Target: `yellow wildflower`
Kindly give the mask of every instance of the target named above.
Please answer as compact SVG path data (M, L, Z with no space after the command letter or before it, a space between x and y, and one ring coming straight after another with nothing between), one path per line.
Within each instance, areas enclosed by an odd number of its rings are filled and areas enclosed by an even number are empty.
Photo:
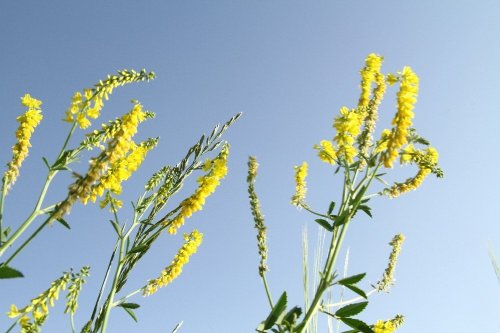
M390 333L394 332L395 328L391 321L384 321L380 320L376 322L373 328L374 333Z
M337 157L336 153L333 146L332 142L331 142L327 140L322 140L319 145L314 145L314 149L318 150L318 157L319 157L321 161L334 165L335 164L335 160Z
M363 119L363 115L355 110L350 110L346 107L342 107L340 111L340 116L335 117L334 126L337 133L334 139L336 141L338 148L336 153L338 157L343 157L349 164L353 162L354 157L357 155L357 151L353 144L356 138L360 132Z
M19 174L19 169L25 159L28 155L28 151L31 146L30 139L35 129L43 118L40 108L42 101L32 98L28 93L21 98L21 104L29 109L22 115L16 118L19 126L16 132L17 143L12 148L13 156L11 162L8 163L8 169L4 175L4 185L8 189L14 184Z
M432 147L429 147L423 150L415 150L414 145L409 145L402 151L401 158L401 163L414 163L418 165L419 170L416 176L409 178L403 183L397 183L390 188L383 191L392 198L398 197L400 195L418 188L429 174L434 172L439 176L440 169L437 168L438 158L438 153L436 149Z
M79 113L76 118L76 120L78 124L81 129L85 129L89 127L91 124L89 120L85 117L85 114L81 113Z
M159 277L153 280L149 280L147 284L143 289L143 296L149 296L156 292L160 288L169 284L182 273L183 266L188 263L191 255L195 253L202 242L203 234L195 230L189 234L185 233L184 236L185 243L179 250L175 256L171 264L162 271Z
M308 170L308 166L306 162L303 162L301 166L295 166L295 177L296 189L294 194L291 199L291 203L299 208L304 202L307 189L306 184L305 178L306 180Z
M358 104L358 108L367 108L370 98L371 88L372 84L375 80L376 73L380 73L380 71L383 59L384 58L371 52L366 58L365 61L365 67L360 71L361 77L361 93Z
M391 86L398 82L399 81L399 77L391 73L389 74L388 74L386 79L387 83Z
M65 272L61 277L52 282L50 288L45 291L35 298L31 300L30 304L19 310L15 305L11 305L10 311L7 313L8 317L13 318L21 317L18 322L21 328L21 332L38 332L48 315L48 306L54 307L54 301L57 300L60 290L64 290L71 277L70 273ZM34 320L33 324L30 320L29 314L31 314Z
M393 163L399 155L398 150L406 144L410 128L412 124L412 119L414 115L413 109L417 99L418 91L418 76L414 73L410 67L404 67L401 73L400 85L400 89L397 95L397 107L398 109L392 123L394 126L388 139L387 146L387 150L383 152L381 158L385 167L389 168L393 167Z
M190 217L194 213L202 209L206 198L213 193L219 184L221 179L225 177L227 173L227 157L229 153L229 145L226 143L219 154L212 162L212 166L209 172L204 176L199 177L197 181L199 185L194 194L180 203L180 210L177 216L171 221L164 222L164 225L169 225L168 233L175 234L178 228L184 224L185 219Z

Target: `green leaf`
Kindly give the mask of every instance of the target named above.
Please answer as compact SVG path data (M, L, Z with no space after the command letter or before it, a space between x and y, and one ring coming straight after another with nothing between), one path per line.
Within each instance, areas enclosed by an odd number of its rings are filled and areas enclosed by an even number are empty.
M110 220L109 220L114 229L118 236L118 237L122 238L122 233L119 227L118 223L114 222L116 221Z
M365 323L364 322L357 319L349 318L340 318L341 321L348 326L357 330L364 333L374 333L374 331Z
M9 266L0 264L0 279L3 279L20 278L25 276L19 271Z
M42 157L42 159L44 163L50 171L51 168L50 165L48 161L45 157Z
M265 321L264 321L262 329L265 330L269 329L275 324L282 313L286 310L287 302L287 296L286 292L283 292L273 309Z
M329 206L328 211L328 213L326 214L331 215L335 207L335 202L332 201Z
M315 219L315 223L316 222L324 228L329 231L333 231L333 228L331 224L327 221L323 219Z
M357 294L366 299L367 299L367 296L365 292L356 286L352 285L344 285L344 286L352 291Z
M4 229L0 235L0 243L5 242L11 230L11 227L10 226L5 229Z
M300 307L296 306L293 308L284 316L283 321L286 321L288 324L293 325L301 315L302 314L302 310Z
M333 227L338 227L346 223L347 221L347 217L349 213L348 209L347 211L346 209L341 215L337 216L333 224Z
M360 210L364 212L371 218L373 217L371 213L371 208L368 206L364 205L360 205L359 207L358 205L358 210Z
M367 300L366 302L361 302L347 305L341 308L335 312L335 316L340 318L351 317L358 314L364 310L368 304Z
M57 218L59 219L56 219L59 223L68 229L71 229L70 225L62 218Z
M344 285L348 285L355 284L361 281L366 275L366 273L364 273L355 275L345 278L342 279L336 282L339 284Z
M136 309L140 307L140 305L136 303L122 303L117 306L119 306L125 308L132 309Z
M132 318L135 322L138 322L138 320L135 314L132 309L124 307L122 307Z
M141 245L139 245L134 247L128 251L129 254L143 252L149 248L149 246L145 244Z

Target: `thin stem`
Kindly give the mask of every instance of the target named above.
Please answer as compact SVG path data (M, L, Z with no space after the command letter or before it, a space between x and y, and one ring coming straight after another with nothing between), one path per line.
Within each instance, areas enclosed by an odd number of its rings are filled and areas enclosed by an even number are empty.
M76 333L75 332L74 317L73 312L70 312L70 320L72 333Z
M0 199L0 246L2 245L3 239L4 238L3 233L2 224L3 226L3 219L4 205L5 197L7 193L6 180L5 175L2 179L2 191Z
M103 323L101 331L102 333L106 332L110 311L112 307L114 297L116 293L116 288L119 275L123 266L123 261L122 263L124 248L124 243L125 243L123 238L120 239L119 255L116 269L113 281L111 288L110 293L106 302L107 306L105 306Z
M127 299L137 294L143 290L143 288L140 288L130 293L116 301L112 304L112 308L113 307L119 306L119 305L124 303Z
M0 258L9 246L10 247L17 239L31 224L37 216L41 214L40 208L42 204L49 186L54 177L57 173L57 171L49 171L46 180L36 204L32 212L28 218L24 222L14 233L10 238L5 241L0 248Z
M22 251L23 248L27 246L38 233L48 224L49 224L50 218L50 216L43 224L39 226L31 236L23 242L23 243L7 260L2 264L7 265Z
M15 321L7 330L5 333L10 333L8 332L12 331L18 322L19 321Z
M270 305L271 309L274 309L274 303L273 303L269 288L267 282L267 280L264 273L261 277L262 277L262 279L266 293L268 301Z
M364 297L360 296L351 299L335 303L334 303L323 305L324 308L329 307L337 307L350 304L354 302L359 301L365 299ZM365 294L368 297L377 291L377 289L373 289Z
M93 321L97 312L97 308L103 293L106 284L108 279L111 266L113 262L116 251L117 250L118 242L117 242L110 258L105 275L99 291L98 297L97 297L96 301L90 320Z

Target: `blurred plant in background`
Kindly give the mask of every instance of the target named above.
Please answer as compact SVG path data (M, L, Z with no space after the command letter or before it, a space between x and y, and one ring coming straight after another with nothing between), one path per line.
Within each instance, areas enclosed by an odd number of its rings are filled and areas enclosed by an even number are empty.
M296 191L291 200L292 205L310 212L328 237L326 241L327 250L322 252L325 235L320 237L313 272L318 273L313 284L312 298L310 294L308 251L307 237L304 241L304 285L305 303L303 308L296 306L290 308L287 303L287 295L284 291L277 301L273 300L266 278L267 264L266 228L254 186L258 164L254 157L249 157L247 178L251 209L258 232L257 238L260 258L259 273L263 282L270 307L270 314L257 328L257 332L317 332L317 313L324 313L330 320L328 327L333 332L332 319L350 328L347 332L384 333L392 332L403 324L402 315L395 315L392 319L380 320L370 325L355 317L367 307L369 296L375 292L387 291L394 282L394 271L404 238L402 234L395 235L389 244L392 248L387 267L379 282L366 292L360 285L366 274L362 273L350 276L341 276L336 266L346 232L358 212L363 212L372 218L369 202L373 197L386 196L393 198L418 188L430 173L443 178L443 172L438 166L438 153L424 138L420 137L412 126L413 111L418 93L418 77L409 66L397 73L385 75L381 72L383 57L371 53L366 59L365 66L361 71L361 95L356 108L342 107L333 124L336 133L332 140L323 140L315 146L319 159L333 168L335 174L340 173L345 177L339 205L332 201L324 212L315 210L306 202L308 164L305 162L295 168ZM374 140L375 129L378 118L378 108L386 91L387 85L399 84L396 113L392 121L392 129L383 129L378 140ZM386 174L382 169L390 170L398 159L401 165L415 165L418 173L404 181L390 184L383 178ZM336 303L331 302L335 294L343 295L345 291L352 292L353 298L345 300L339 295ZM369 193L375 180L385 186L377 192Z
M0 258L8 253L6 260L0 260L0 279L24 277L20 271L12 267L11 263L47 225L57 221L70 230L70 224L64 219L75 203L98 203L101 209L108 207L111 215L110 224L116 234L114 249L110 255L105 274L90 317L80 332L106 332L111 309L121 308L137 321L134 311L141 305L129 302L130 297L139 294L150 296L179 276L183 267L202 243L203 234L196 230L184 234L185 243L158 277L147 281L141 286L128 287L127 282L136 265L161 235L175 234L192 214L202 209L207 197L211 195L226 175L229 144L221 139L224 132L239 118L240 114L235 115L222 126L216 126L208 136L203 135L188 151L184 158L177 164L172 166L166 165L152 175L145 185L144 190L132 204L132 216L123 218L119 212L124 203L120 199L123 183L136 172L149 152L157 146L159 138L150 138L137 144L133 138L142 122L155 117L154 113L143 110L143 106L133 99L131 110L122 116L88 133L83 141L74 148L68 148L74 133L78 128L84 130L92 126L91 120L99 118L105 102L116 88L129 83L152 80L155 76L153 72L123 70L100 81L93 88L74 93L64 119L71 127L54 162L43 159L48 170L45 182L30 214L25 220L19 223L3 215L7 196L20 173L20 168L28 154L31 136L42 119L41 102L27 94L20 101L28 110L17 118L19 125L16 135L17 141L12 148L13 156L2 179L2 192L0 198ZM65 313L70 313L71 332L75 332L74 315L78 307L78 298L91 268L86 266L77 273L68 271L51 283L50 287L21 308L12 305L7 315L15 320L7 332L13 330L18 324L22 333L39 332L46 320L60 293L67 289ZM70 171L75 181L69 185L67 195L58 202L50 204L45 203L46 194L55 176L64 171ZM194 173L203 173L197 178L198 186L193 195L167 209L169 201L181 188L188 177ZM69 166L80 158L83 150L95 150L99 152L89 160L88 169L83 175L72 170ZM43 220L35 231L30 228L40 216Z

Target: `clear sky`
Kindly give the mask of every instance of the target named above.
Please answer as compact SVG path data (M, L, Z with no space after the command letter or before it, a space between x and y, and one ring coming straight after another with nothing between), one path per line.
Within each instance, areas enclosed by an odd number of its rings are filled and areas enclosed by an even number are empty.
M3 1L0 5L1 120L0 125L0 161L9 162L16 126L15 118L22 110L18 98L27 92L43 101L44 120L33 138L33 147L14 190L7 197L6 222L16 224L29 213L45 173L41 156L54 157L68 126L60 121L73 93L122 68L155 70L157 80L116 90L103 112L103 122L128 111L130 98L139 99L146 108L157 113L157 119L141 126L140 137L161 136L160 144L135 177L125 185L126 202L132 200L150 174L162 165L176 163L201 134L240 111L245 114L225 135L231 146L229 174L203 211L192 217L182 232L197 228L205 234L204 242L179 279L150 298L130 300L141 304L137 324L118 309L112 313L109 332L170 332L178 321L185 321L181 332L251 332L269 311L257 272L258 259L254 231L246 193L246 162L248 155L256 155L261 165L257 185L269 230L269 280L274 296L287 289L292 304L302 305L301 262L301 233L307 224L313 245L317 229L310 215L291 206L288 201L294 190L293 167L305 160L310 162L309 202L321 208L339 194L339 181L316 157L312 145L334 135L330 124L341 106L355 107L358 97L359 71L367 54L374 52L385 56L384 71L391 73L409 64L420 77L420 94L416 109L415 127L438 148L445 179L429 178L419 190L397 199L378 198L372 201L374 220L361 217L355 221L344 244L350 248L349 272L368 272L368 282L375 283L385 267L389 240L399 231L407 236L396 272L398 282L389 295L376 294L361 318L369 322L403 313L407 322L400 332L500 332L500 288L488 257L489 242L500 257L499 166L500 100L500 2L495 0L469 1L359 1L231 0L209 1L43 1ZM78 328L88 319L112 248L114 232L98 208L77 206L69 217L71 232L57 224L45 231L12 265L23 271L27 278L0 282L0 312L6 312L11 303L25 304L65 270L91 264L91 276L83 292L76 318ZM131 290L141 286L169 263L181 240L165 234L129 281ZM53 309L43 332L69 332L69 320L61 315L63 305ZM381 107L381 127L387 127L394 111L394 95L389 94ZM54 201L62 196L70 179L62 177L48 196ZM0 331L10 326L10 320L0 315ZM397 168L394 173L403 178L414 172ZM188 195L193 187L193 178L181 194Z

